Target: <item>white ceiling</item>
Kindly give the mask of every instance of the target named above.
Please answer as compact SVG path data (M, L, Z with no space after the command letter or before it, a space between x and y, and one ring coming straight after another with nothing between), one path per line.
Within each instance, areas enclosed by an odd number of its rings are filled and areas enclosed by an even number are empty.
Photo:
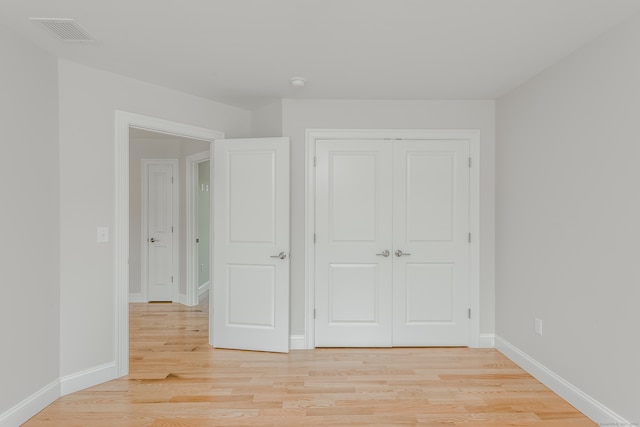
M640 11L640 0L125 0L0 0L0 21L53 54L73 61L244 108L254 108L278 98L395 99L494 99L516 87L616 24ZM53 18L72 18L100 41L96 44L71 44L56 40L47 31L30 21L30 17ZM303 76L308 80L305 88L295 91L288 82L293 76Z

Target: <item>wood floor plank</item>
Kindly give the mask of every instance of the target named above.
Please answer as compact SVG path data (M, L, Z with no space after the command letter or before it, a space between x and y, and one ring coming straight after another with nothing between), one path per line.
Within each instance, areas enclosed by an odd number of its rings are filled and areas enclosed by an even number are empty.
M578 427L596 425L583 415L494 349L470 349L462 348L320 349L282 354L213 349L208 344L208 306L187 307L177 304L130 304L130 372L128 376L60 398L26 423L25 427L82 426L102 427L255 426L465 426L499 427L503 426Z

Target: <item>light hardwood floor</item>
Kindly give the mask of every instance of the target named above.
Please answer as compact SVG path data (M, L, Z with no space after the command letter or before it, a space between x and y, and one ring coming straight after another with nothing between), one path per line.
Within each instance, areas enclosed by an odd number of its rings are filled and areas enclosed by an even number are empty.
M567 427L596 425L498 352L490 349L437 348L427 349L318 349L311 351L292 351L289 355L213 349L208 346L206 305L190 308L177 304L130 304L130 375L59 399L24 425L29 427L46 426L304 426L320 425L325 426L522 426Z

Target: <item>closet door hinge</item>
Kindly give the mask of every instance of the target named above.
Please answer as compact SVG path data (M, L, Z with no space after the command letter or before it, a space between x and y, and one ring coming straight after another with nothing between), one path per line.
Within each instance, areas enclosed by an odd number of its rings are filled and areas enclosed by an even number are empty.
M471 243L472 239L470 231L468 234L468 242Z
M316 310L314 307L313 314L313 318L316 319Z
M316 242L316 233L314 233L313 236L313 241L315 245Z
M468 312L468 318L471 319L471 310L469 307Z
M317 157L314 156L313 162L313 166L316 167L317 165Z

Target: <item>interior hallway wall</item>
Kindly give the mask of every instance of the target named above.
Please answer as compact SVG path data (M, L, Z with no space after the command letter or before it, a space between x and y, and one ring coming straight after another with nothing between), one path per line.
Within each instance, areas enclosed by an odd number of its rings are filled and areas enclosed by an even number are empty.
M60 122L60 229L62 242L61 249L61 328L60 351L62 376L115 363L115 333L116 320L115 287L115 253L113 240L106 244L96 244L96 226L106 226L114 232L116 183L115 170L115 111L120 110L226 132L228 137L244 137L250 135L251 117L250 112L111 73L60 60L59 66Z
M57 60L0 25L0 51L3 55L0 70L0 125L2 141L0 145L0 232L2 236L0 247L0 267L3 296L0 300L0 335L2 342L0 353L0 416L15 405L39 391L46 389L51 393L44 393L44 399L56 398L59 391L57 381L60 370L60 296L59 167Z

